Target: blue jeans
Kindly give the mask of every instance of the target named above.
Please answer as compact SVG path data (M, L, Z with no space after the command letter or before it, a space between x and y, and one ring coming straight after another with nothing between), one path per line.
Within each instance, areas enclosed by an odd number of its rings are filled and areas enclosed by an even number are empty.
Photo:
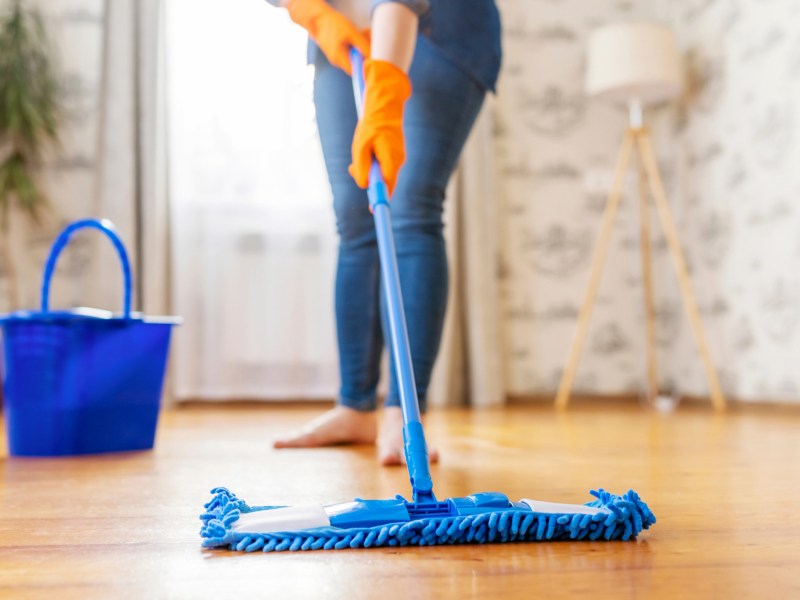
M450 62L424 37L420 36L410 71L413 93L406 106L403 123L407 160L399 174L391 206L399 269L420 409L425 410L427 389L439 346L447 302L448 272L442 217L446 186L483 101L484 91L464 72ZM384 339L388 339L388 324L380 279L380 266L375 230L366 192L356 186L347 170L351 160L351 143L357 120L351 80L345 73L329 64L322 53L318 53L315 63L314 101L324 157L333 193L335 213L340 240L335 289L335 306L341 382L339 401L342 405L361 411L374 410ZM393 362L390 354L391 374L385 406L398 406L400 402Z

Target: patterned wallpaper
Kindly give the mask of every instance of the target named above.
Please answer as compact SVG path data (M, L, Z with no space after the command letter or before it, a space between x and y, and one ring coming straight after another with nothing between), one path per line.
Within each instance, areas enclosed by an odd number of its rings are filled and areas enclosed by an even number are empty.
M503 292L508 381L513 394L550 394L558 383L588 277L588 267L626 115L622 109L585 99L582 89L586 33L607 21L657 17L674 25L686 56L688 91L679 106L655 109L649 115L663 174L687 256L715 362L728 396L756 400L794 400L800 398L800 216L796 198L800 188L798 132L800 56L800 3L795 0L664 0L660 2L601 0L500 0L506 31L506 61L495 114L503 247L499 269ZM635 178L630 175L576 382L576 390L604 393L641 391L645 380L643 312ZM662 387L680 393L705 394L707 389L659 225L653 217L658 354Z
M717 362L721 363L724 386L732 396L753 399L800 399L800 171L800 128L800 3L796 0L696 0L681 2L662 2L661 15L675 27L686 51L690 85L686 106L673 123L675 142L674 163L680 184L674 198L682 213L683 227ZM688 352L691 340L684 326L671 354L674 377L681 377L693 390L702 389L702 373Z

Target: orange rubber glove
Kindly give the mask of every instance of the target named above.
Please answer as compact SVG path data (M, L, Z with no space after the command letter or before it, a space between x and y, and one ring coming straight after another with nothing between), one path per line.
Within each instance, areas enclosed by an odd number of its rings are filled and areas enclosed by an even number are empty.
M353 46L360 51L363 56L369 56L370 52L369 36L355 27L346 17L334 9L324 0L291 0L286 7L292 20L304 28L319 46L331 64L351 75L350 50Z
M395 65L387 61L367 59L364 64L364 71L366 87L362 116L356 128L352 145L352 163L349 168L349 172L359 187L364 188L368 186L370 166L374 155L380 165L390 195L393 193L399 171L405 160L405 145L402 126L404 104L411 94L411 84L407 75Z

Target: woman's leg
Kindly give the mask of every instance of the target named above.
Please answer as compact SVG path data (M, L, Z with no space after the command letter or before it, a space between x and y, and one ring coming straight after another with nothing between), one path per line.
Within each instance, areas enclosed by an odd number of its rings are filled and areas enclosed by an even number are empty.
M441 335L447 299L447 263L442 232L442 213L445 190L485 94L466 74L439 55L426 39L420 36L410 74L414 91L407 105L404 121L408 161L401 171L392 201L393 225L418 394L422 410L425 411L427 390ZM334 195L334 205L340 237L340 248L336 287L336 312L342 384L339 406L318 418L290 438L275 443L277 447L317 446L347 442L369 442L375 440L374 405L382 346L381 321L385 321L385 309L378 310L380 275L373 220L367 208L366 193L355 186L347 171L353 132L357 121L350 79L319 57L315 81L315 104L326 164ZM390 385L379 442L379 453L382 464L399 464L403 459L402 418L394 369L391 365ZM431 450L432 462L439 456Z
M331 66L320 52L316 65L314 92L317 120L326 166L334 197L334 207L340 240L335 289L335 307L341 383L339 406L323 415L286 439L276 442L276 447L308 447L350 442L373 443L376 436L374 411L376 404L376 389L380 373L380 361L383 345L379 299L380 269L374 225L369 209L366 192L356 186L347 169L351 161L351 145L357 118L350 76Z
M446 309L448 288L448 274L442 215L446 187L471 129L482 105L485 93L470 77L442 56L424 37L420 36L410 71L413 93L406 106L404 120L407 160L400 172L392 203L392 218L417 391L421 410L425 411L428 386L439 347ZM402 420L396 374L392 365L389 389L379 439L380 458L385 465L403 462ZM384 311L384 327L388 326Z

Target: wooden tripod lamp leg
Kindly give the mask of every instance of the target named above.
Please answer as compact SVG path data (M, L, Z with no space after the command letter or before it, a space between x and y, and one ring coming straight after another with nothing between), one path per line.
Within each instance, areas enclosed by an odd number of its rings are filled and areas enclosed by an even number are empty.
M629 130L626 134L619 152L616 165L613 186L608 198L600 231L593 254L588 285L583 303L579 313L576 332L571 345L569 356L562 374L555 402L556 408L563 408L567 406L575 374L588 327L590 317L606 257L614 220L621 198L622 188L629 163L634 140L634 133Z
M645 315L647 370L647 402L652 405L658 394L658 384L654 306L654 299L652 277L652 265L649 226L649 211L647 193L647 179L641 156L637 159L638 179L638 185L641 223L640 228L641 255L642 261L642 277Z
M712 403L715 409L724 410L726 403L710 353L704 331L703 323L699 311L677 232L668 203L648 132L644 131L637 136L639 150L648 179L650 188L676 270L684 304L690 321L692 332L702 360L710 389Z

